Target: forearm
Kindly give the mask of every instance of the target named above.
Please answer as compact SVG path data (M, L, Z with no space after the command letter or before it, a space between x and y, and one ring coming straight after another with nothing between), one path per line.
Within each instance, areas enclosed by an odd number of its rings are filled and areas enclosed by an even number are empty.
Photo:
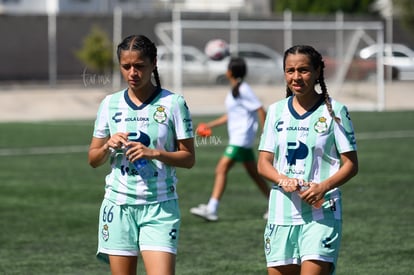
M263 107L262 107L257 110L258 115L258 119L261 127L263 129L265 121L266 116L266 112Z
M267 152L260 152L259 155L257 167L258 168L258 172L261 176L270 181L278 185L282 180L287 179L287 176L284 175L279 173L272 163L273 156L274 155Z
M344 184L357 174L358 167L357 169L357 167L354 163L348 162L341 166L341 167L337 172L330 177L323 181L319 184L323 189L325 193Z
M94 145L89 148L88 156L88 160L89 164L90 165L95 168L100 166L106 162L110 154L110 149L107 143L106 142L101 145L92 144Z
M227 122L227 114L225 114L220 117L212 121L206 123L206 125L210 128L216 127L224 124Z
M298 179L292 179L281 173L273 166L273 153L268 152L264 151L259 152L258 165L258 171L261 176L279 186L286 192L293 192L298 190L298 183L299 185Z
M95 168L99 166L100 166L106 162L110 154L110 151L108 145L105 144L105 145L99 148L90 149L88 155L89 165Z
M180 151L170 152L159 150L154 150L154 155L153 159L155 159L164 163L167 165L176 167L187 168L192 168L195 163L195 159L194 155L190 152L186 151Z
M281 187L290 185L292 186L296 186L296 180L294 184L291 179L285 175L278 172L273 166L269 166L269 167L259 169L259 174L264 178L277 185L281 186Z

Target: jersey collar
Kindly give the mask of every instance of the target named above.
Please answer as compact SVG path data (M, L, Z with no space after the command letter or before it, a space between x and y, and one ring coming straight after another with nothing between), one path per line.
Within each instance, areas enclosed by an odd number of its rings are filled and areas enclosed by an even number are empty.
M321 98L311 109L302 115L299 115L295 110L293 107L293 97L295 96L290 96L288 99L288 107L290 112L294 117L296 119L304 119L311 115L324 101L324 99L322 96Z
M134 103L131 99L128 94L128 87L124 92L124 98L127 104L134 110L139 110L143 109L146 105L150 104L158 95L161 91L162 90L161 87L157 87L154 93L144 102L140 105L139 106Z

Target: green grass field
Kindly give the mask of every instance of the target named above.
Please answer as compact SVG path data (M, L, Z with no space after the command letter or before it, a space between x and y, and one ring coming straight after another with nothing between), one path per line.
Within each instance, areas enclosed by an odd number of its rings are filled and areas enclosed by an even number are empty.
M95 260L97 237L98 210L103 196L104 178L109 166L93 169L87 165L87 147L91 137L93 121L72 121L67 122L5 123L0 124L0 274L109 274L109 267ZM412 274L414 249L414 192L411 185L414 181L413 147L414 143L414 112L397 112L371 113L355 112L351 114L357 134L360 165L360 172L355 178L342 187L344 212L343 239L337 271L337 275L362 274ZM207 201L211 191L215 165L227 142L226 128L214 130L214 139L208 140L197 139L197 165L191 170L178 170L180 180L178 188L182 213L182 227L176 273L180 275L219 274L266 274L262 237L265 222L262 217L268 203L252 183L239 164L229 174L229 183L220 208L220 222L208 223L189 214L189 208ZM195 123L209 118L194 117ZM143 274L142 261L138 270Z

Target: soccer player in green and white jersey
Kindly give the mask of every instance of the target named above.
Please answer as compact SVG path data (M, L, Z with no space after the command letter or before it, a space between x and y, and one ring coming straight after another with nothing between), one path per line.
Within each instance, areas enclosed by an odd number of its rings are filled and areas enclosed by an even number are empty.
M177 181L175 167L191 168L195 161L192 122L191 115L183 97L161 88L156 63L157 50L153 42L143 35L132 35L127 37L119 44L117 53L123 78L128 82L128 88L107 96L101 103L98 111L88 157L91 167L97 167L103 164L109 159L112 171L105 177L105 195L101 207L99 219L98 258L109 262L113 274L136 274L138 253L141 255L148 274L174 274L180 223L180 212L178 207L176 187ZM150 81L153 74L156 86Z
M264 246L268 270L268 274L332 274L335 270L341 239L341 194L338 187L345 183L357 173L358 165L354 132L347 108L342 104L329 97L324 80L324 63L320 54L312 46L300 45L288 49L284 56L284 70L287 87L287 98L269 106L265 124L259 147L258 169L260 174L274 183L269 200L269 213L264 238ZM316 84L320 85L322 91L318 93L315 89Z

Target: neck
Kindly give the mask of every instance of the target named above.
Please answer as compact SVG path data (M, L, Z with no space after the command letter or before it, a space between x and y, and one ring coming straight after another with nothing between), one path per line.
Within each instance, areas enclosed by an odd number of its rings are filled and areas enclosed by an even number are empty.
M147 86L142 88L143 89L131 89L131 86L128 90L128 93L130 97L130 98L134 98L138 103L142 103L146 101L156 90L156 87L151 84Z
M322 95L315 92L311 93L306 96L299 96L295 95L293 99L293 105L295 109L298 113L303 113L308 111L315 106L316 103L321 99Z
M239 81L238 79L234 78L230 78L230 83L232 87L234 87L240 82L241 84L242 80Z

